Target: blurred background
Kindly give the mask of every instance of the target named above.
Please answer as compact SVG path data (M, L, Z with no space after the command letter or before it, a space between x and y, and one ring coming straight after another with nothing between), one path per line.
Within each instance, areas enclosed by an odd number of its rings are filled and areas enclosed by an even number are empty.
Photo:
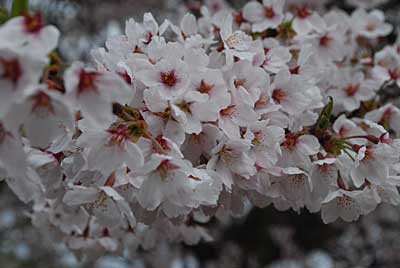
M134 18L140 21L142 20L144 12L151 12L160 24L166 19L176 22L186 12L187 8L196 8L200 2L204 2L213 7L221 6L225 2L236 8L241 8L248 0L30 0L31 10L40 10L45 17L48 23L55 24L62 31L62 38L60 44L60 50L62 55L67 62L80 59L87 60L89 56L90 48L103 46L108 36L117 35L123 32L125 21L129 18ZM400 24L400 15L399 17L400 4L400 0L360 0L366 2L386 2L379 7L384 9L389 20L396 24ZM298 0L302 2L313 1L322 1L327 2L327 6L338 6L346 9L350 8L344 4L345 0ZM0 5L10 8L12 0L0 0ZM356 0L346 0L349 1L358 1Z
M4 183L0 183L0 268L145 268L150 267L165 268L218 268L252 267L283 268L357 268L375 267L396 268L400 267L400 208L388 206L382 206L373 213L352 224L338 222L327 226L322 223L319 215L302 214L298 215L292 212L278 212L271 208L250 210L247 217L214 226L211 231L215 238L215 242L210 244L204 243L194 247L180 245L162 244L152 252L138 252L136 256L125 257L105 256L96 261L91 261L77 258L62 245L47 241L37 230L32 227L28 217L29 208L23 205L10 191ZM160 23L167 18L175 22L185 11L185 6L190 7L196 6L197 0L31 0L31 9L40 10L48 23L57 25L63 34L60 43L60 54L66 62L90 59L90 48L103 46L107 37L123 33L125 19L132 17L141 21L144 12L150 11ZM391 0L381 6L385 11L390 22L400 27L400 0ZM228 3L235 7L241 7L246 0L232 0ZM343 1L331 0L328 4L348 8ZM0 6L9 8L11 0L0 0ZM220 4L218 0L208 1Z

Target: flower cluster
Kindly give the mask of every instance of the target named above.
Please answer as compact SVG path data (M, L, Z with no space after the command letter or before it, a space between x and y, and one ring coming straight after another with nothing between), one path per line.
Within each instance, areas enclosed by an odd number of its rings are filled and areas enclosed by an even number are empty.
M59 32L55 27L43 25L39 14L13 18L0 27L0 174L22 202L33 203L31 217L34 224L67 244L71 249L116 251L137 246L148 248L165 239L183 241L189 244L212 239L204 226L210 219L244 215L251 206L263 207L271 205L280 210L320 212L324 223L330 223L339 218L350 222L372 211L381 203L399 204L400 164L400 110L379 96L387 86L400 86L400 45L381 46L393 29L385 20L382 11L359 9L350 14L337 10L321 14L302 1L265 0L248 2L242 10L201 8L201 16L185 15L178 26L167 20L159 25L150 13L145 14L141 23L131 19L126 22L125 34L108 40L105 47L92 51L93 62L90 66L78 61L66 67L52 51L56 49Z

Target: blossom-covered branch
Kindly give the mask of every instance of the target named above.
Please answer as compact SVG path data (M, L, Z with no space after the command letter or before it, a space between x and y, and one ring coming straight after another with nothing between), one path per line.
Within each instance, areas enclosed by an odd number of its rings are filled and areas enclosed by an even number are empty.
M400 85L400 45L387 43L387 36L394 31L380 10L358 9L349 14L339 10L318 13L319 7L298 1L264 0L248 2L239 12L227 7L215 10L202 6L200 18L187 13L178 26L166 20L160 26L149 12L144 15L143 22L127 21L124 35L108 39L105 48L94 49L92 64L76 62L67 67L55 54L59 33L55 26L43 26L40 14L19 16L8 20L0 28L0 175L22 201L33 204L31 216L33 224L62 240L72 249L89 252L98 250L117 251L138 246L149 248L166 239L194 244L202 240L211 241L205 225L212 218L244 215L249 207L273 205L278 210L321 212L322 220L327 224L339 218L351 222L371 212L381 203L400 204L400 197L396 187L400 184L400 110L392 104L383 102L380 96L382 87Z

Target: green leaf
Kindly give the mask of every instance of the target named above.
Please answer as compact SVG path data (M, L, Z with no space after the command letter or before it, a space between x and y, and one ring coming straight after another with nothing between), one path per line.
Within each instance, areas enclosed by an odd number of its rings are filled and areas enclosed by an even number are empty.
M328 129L331 125L332 124L331 119L333 108L333 98L329 96L329 103L325 106L321 112L320 116L317 122L317 130L324 130Z
M13 5L12 3L11 16L14 17L19 16L23 14L28 12L29 4L29 0L14 0Z
M8 9L6 9L2 7L0 7L0 25L6 22L9 18L9 14L7 10Z

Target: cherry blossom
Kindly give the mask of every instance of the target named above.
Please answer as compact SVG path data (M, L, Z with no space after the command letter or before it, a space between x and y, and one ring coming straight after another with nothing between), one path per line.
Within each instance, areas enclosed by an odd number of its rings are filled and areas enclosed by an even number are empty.
M256 174L255 160L250 154L249 150L250 150L251 143L249 141L241 140L225 140L220 141L220 142L213 150L214 155L210 160L207 165L208 169L214 170L218 173L221 174L221 178L225 186L230 189L234 181L235 174L248 178Z
M351 172L352 177L356 186L359 187L367 180L374 183L376 185L380 185L381 181L385 181L389 174L389 165L396 163L399 159L399 155L394 148L385 144L379 144L371 146L363 146L359 148L356 145L357 151L356 160L355 165Z
M243 11L243 15L245 19L253 23L252 28L253 32L261 32L270 28L277 28L283 20L284 16L283 9L285 2L284 0L263 0L262 4L257 1L252 1L245 5Z
M130 224L133 228L136 224L135 219L133 214L125 200L113 188L105 186L97 188L89 188L82 186L73 186L65 193L63 200L67 205L77 205L88 204L89 208L96 217L101 225L107 227L111 227L116 224Z
M27 53L17 51L10 47L0 48L0 85L1 89L0 94L0 118L4 117L13 104L22 100L32 91L32 87L35 87L39 82L42 72L42 70L47 62L46 58L39 57L39 58Z
M27 160L26 156L24 152L23 145L20 139L14 136L11 132L7 130L3 123L0 123L0 167L6 171L6 175L11 177L15 176L19 177L25 175L27 168ZM14 164L19 162L18 166Z
M252 47L252 38L244 32L239 30L233 32L233 19L231 15L229 15L224 18L222 26L220 33L223 44L221 48L225 55L226 63L228 66L232 65L234 61L234 57L241 59L246 59L252 61L255 54L251 49Z
M291 60L292 56L288 48L280 45L275 39L265 39L263 43L265 55L262 60L262 67L269 72L276 73L283 69L287 69L288 67L287 63Z
M56 27L52 26L44 26L42 20L40 12L33 15L27 14L23 16L17 17L10 20L0 29L0 39L5 42L0 47L19 47L19 49L29 52L30 50L34 50L36 55L40 57L45 56L58 46L57 45L60 33Z
M82 116L89 119L95 124L109 124L112 120L112 102L129 103L134 94L123 79L116 74L105 72L100 72L84 68L83 63L77 62L72 65L65 73L65 79L66 83L65 87L66 93L65 95L66 101L76 109L82 111Z
M321 201L325 199L330 191L337 185L338 175L338 168L336 164L336 158L326 158L324 159L318 160L312 163L312 167L310 172L310 176L312 188L312 191L318 195L321 199Z
M326 21L323 18L319 17L315 27L315 31L308 35L296 37L304 42L308 42L312 44L318 55L318 57L321 62L332 61L341 61L345 55L345 51L342 46L345 41L345 33L339 30L339 24L333 24L331 25Z
M323 201L321 209L321 214L322 218L325 223L329 223L336 220L339 217L346 221L354 221L358 219L360 215L364 215L375 209L379 201L375 195L370 193L372 190L347 191L340 189L333 192Z
M337 78L335 80L337 84L332 86L332 90L329 90L328 94L335 98L337 105L342 105L346 111L352 111L359 108L361 102L366 101L372 98L375 94L374 90L377 90L378 83L375 83L375 81L366 79L362 72L352 73L348 70L340 69L337 74Z
M293 20L293 24L292 26L296 33L300 35L305 35L309 33L313 30L315 29L315 25L318 25L319 18L318 17L319 15L312 10L310 8L307 4L303 4L305 5L300 5L295 7L295 17Z
M148 70L145 70L138 72L137 77L147 86L149 91L156 91L156 94L159 94L161 98L167 100L171 100L176 98L180 96L187 90L187 86L189 82L189 76L186 65L180 58L176 58L175 60L169 61L165 59L162 60L157 63Z
M400 72L399 59L400 55L398 51L393 47L388 46L375 54L375 60L376 64L372 70L373 74L377 79L381 79L383 81L389 81L397 83L397 85L400 85Z
M62 98L63 96L57 91L47 89L45 85L38 85L38 89L27 95L25 101L13 107L10 111L10 117L12 113L14 127L22 126L25 132L27 138L30 142L31 146L46 149L52 146L64 136L74 130L74 118L70 109L64 102ZM48 130L43 134L43 129Z
M141 148L136 144L145 134L145 128L142 122L137 122L121 123L117 122L113 124L107 129L94 129L89 126L87 122L83 120L80 122L79 127L83 132L76 142L78 146L90 148L87 152L87 165L90 170L97 170L103 173L103 175L108 176L122 164L126 164L130 169L135 170L144 164L144 158Z
M378 10L374 10L368 13L363 9L359 9L352 14L352 21L353 29L354 33L362 36L368 38L375 38L388 35L393 30L393 26L389 24L384 22L384 16L383 12Z
M397 135L400 135L400 112L399 108L398 108L392 104L387 104L377 109L367 113L365 116L365 118L372 121L380 124L386 128L386 129L395 131Z
M149 210L153 210L162 204L162 211L168 216L175 217L188 211L185 207L195 207L199 206L200 202L194 202L192 195L201 190L201 184L212 180L208 174L199 170L193 170L190 164L186 161L162 155L153 155L151 159L143 168L139 173L144 174L137 179L142 180L142 184L138 196L138 201L143 207ZM209 196L217 200L218 192L213 195L215 197ZM212 200L205 198L203 202L212 202ZM205 195L199 194L203 199Z
M288 70L283 70L278 72L270 88L271 92L270 91L271 97L275 103L280 105L283 111L291 115L301 112L305 111L307 107L311 104L311 100L307 97L307 90L312 90L312 85L301 76L295 75L291 75Z
M312 207L311 192L311 183L309 175L303 171L298 168L286 168L281 171L282 175L276 179L279 186L280 190L283 197L289 203L293 210L298 211L303 207L307 206L309 210L314 211Z

